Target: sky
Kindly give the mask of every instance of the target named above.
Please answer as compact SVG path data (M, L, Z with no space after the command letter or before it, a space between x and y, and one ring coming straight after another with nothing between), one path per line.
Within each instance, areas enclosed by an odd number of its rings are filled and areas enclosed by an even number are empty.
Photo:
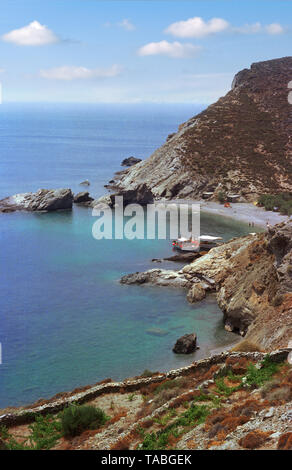
M3 102L61 102L94 103L212 103L230 89L233 76L240 70L248 67L254 62L291 55L292 25L292 0L128 0L1 0L0 29L0 80L2 84Z

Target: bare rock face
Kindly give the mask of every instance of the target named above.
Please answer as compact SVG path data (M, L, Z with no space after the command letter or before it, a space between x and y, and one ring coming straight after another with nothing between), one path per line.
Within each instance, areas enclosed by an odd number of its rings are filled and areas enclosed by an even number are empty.
M11 212L19 210L30 211L54 211L68 209L72 209L73 197L71 189L59 189L53 190L41 189L35 193L27 193L19 194L0 200L0 212Z
M230 92L205 110L180 126L177 133L169 136L165 144L153 153L151 157L129 168L125 173L118 175L113 185L121 191L135 191L145 183L155 198L197 198L207 191L212 191L216 195L219 191L223 191L240 195L240 200L254 200L258 194L271 192L292 191L291 175L292 171L292 156L291 139L292 129L291 106L288 102L288 91L287 87L292 75L292 56L253 64L249 69L245 69L236 75Z
M275 257L275 265L280 286L281 293L292 292L292 224L286 223L282 223L284 224L270 228L267 235L269 242L268 247Z
M189 354L194 352L197 348L197 337L195 333L191 333L193 334L187 334L179 338L176 342L173 348L173 352L177 354Z

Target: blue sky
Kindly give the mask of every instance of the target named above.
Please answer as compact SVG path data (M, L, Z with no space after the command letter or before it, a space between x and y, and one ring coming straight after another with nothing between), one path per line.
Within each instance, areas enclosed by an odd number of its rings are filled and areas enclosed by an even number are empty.
M177 102L210 103L226 93L230 87L233 75L253 62L291 55L292 24L292 4L290 0L177 0L149 1L97 0L1 0L0 33L0 79L2 83L4 101L51 102L131 102Z

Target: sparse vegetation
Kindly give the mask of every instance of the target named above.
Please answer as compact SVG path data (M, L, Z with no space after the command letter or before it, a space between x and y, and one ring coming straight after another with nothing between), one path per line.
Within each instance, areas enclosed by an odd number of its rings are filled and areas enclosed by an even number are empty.
M9 450L48 450L55 446L55 445L62 436L62 427L60 419L49 416L36 416L35 422L28 426L31 434L27 437L21 438L17 440L13 435L9 433L8 429L2 426L0 432L0 437L4 440L6 448Z
M161 431L149 433L146 434L142 443L139 447L139 449L146 450L159 450L169 448L171 448L171 443L180 437L181 434L185 433L187 429L191 426L196 426L203 423L210 412L210 408L206 405L201 405L191 404L193 405L171 424Z

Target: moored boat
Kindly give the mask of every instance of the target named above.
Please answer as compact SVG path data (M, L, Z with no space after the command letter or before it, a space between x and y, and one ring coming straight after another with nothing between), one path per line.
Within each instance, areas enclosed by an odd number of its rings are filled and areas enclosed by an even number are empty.
M182 237L172 241L173 248L181 251L185 251L198 252L201 250L208 250L218 245L222 241L222 237L207 235L201 235L198 239L190 238L186 238Z

